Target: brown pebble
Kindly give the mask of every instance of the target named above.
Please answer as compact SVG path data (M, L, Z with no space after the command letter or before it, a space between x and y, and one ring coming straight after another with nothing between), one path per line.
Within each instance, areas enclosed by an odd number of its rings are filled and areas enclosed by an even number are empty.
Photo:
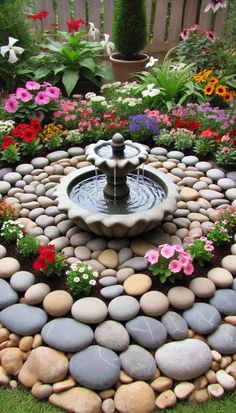
M115 413L115 404L113 399L111 398L107 398L109 399L104 400L102 404L102 413Z
M203 403L209 400L210 398L209 394L207 390L208 389L203 389L199 390L196 390L190 395L189 399L191 402L198 403Z
M58 393L73 388L76 384L75 380L71 377L69 377L69 378L60 382L54 383L52 387L54 393Z
M119 379L121 383L128 384L133 382L135 380L132 377L127 374L122 370L120 372Z
M193 330L189 329L188 328L187 337L188 338L193 338L195 336L195 332Z
M165 376L161 376L152 381L151 384L150 384L154 391L158 392L162 392L171 389L173 385L173 380L170 378Z
M236 326L236 316L226 316L224 319L225 322L233 325Z
M197 333L194 337L194 339L197 339L207 344L207 342L206 338L198 334Z
M34 337L33 343L32 345L32 349L34 349L42 345L43 341L42 342L42 338L40 334L36 334Z
M215 350L211 350L213 361L219 362L220 360L221 362L222 357L220 353L219 352Z
M177 404L177 399L175 393L171 390L167 390L163 392L157 397L157 398L155 403L158 408L162 410L175 406L176 402Z
M31 350L32 348L33 343L34 339L32 336L26 336L22 338L19 343L19 347L21 351L26 352Z
M38 399L41 400L49 397L53 392L52 386L49 384L45 384L39 381L33 385L33 386L31 391L33 396Z
M104 390L99 393L99 395L103 401L104 400L109 399L114 397L115 391L112 389L106 389L108 390Z
M9 339L16 345L14 346L18 346L21 339L22 338L18 335L14 333L12 333L9 335Z
M215 361L213 361L211 365L211 368L210 369L216 372L218 371L220 367L219 368L219 363L218 363Z
M209 383L212 384L216 383L217 379L216 378L216 373L212 370L208 370L205 375Z
M2 343L8 340L9 338L9 334L10 334L9 330L5 328L1 328L0 331L0 343Z
M232 360L233 359L229 356L226 356L222 357L220 364L220 368L223 369L224 369L231 364Z
M201 376L197 378L193 381L193 382L195 390L198 390L203 389L208 386L208 381L206 377L205 376Z

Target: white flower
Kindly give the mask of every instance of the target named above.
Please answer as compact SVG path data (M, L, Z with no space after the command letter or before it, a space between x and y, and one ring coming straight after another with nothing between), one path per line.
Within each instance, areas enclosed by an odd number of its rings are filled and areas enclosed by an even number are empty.
M97 278L99 274L97 271L94 271L93 274L94 278Z
M88 275L87 274L83 274L82 278L83 276L83 279L88 279Z
M160 59L155 58L152 56L151 56L149 61L146 65L145 68L153 67L159 60Z
M72 270L77 270L77 263L72 263L70 267Z
M24 49L20 47L14 46L15 43L19 41L19 40L12 37L9 37L8 41L9 39L8 45L4 46L3 45L0 49L0 52L3 57L5 57L6 53L9 52L9 57L8 59L9 63L13 64L19 60L16 54L22 54L24 51Z
M95 96L90 98L91 102L101 102L105 101L105 97L98 95Z
M109 37L111 37L107 34L104 34L104 40L100 41L101 46L106 49L107 54L111 54L115 47L114 43L109 41Z
M160 94L160 89L156 88L154 88L155 86L155 84L149 84L148 86L147 84L147 89L143 91L142 92L142 96L145 97L149 96L152 97L156 96Z
M85 267L80 267L78 270L79 273L83 273L85 269L83 268Z
M78 283L80 280L80 278L78 277L74 277L73 281L76 283Z
M94 97L96 97L96 93L92 92L89 92L85 94L85 99L89 100Z
M171 71L175 71L178 72L184 69L186 65L185 63L177 63L176 65L172 65L171 67Z
M98 37L100 33L100 31L96 28L95 27L94 23L90 22L89 21L90 28L88 32L88 35L94 40L96 40L96 37Z
M91 280L90 279L89 284L94 286L95 284L96 286L96 281L95 280Z

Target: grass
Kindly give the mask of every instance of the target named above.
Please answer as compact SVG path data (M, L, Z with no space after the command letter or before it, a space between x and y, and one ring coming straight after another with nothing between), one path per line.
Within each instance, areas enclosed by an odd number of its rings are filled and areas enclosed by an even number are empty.
M0 409L1 413L59 413L61 410L51 405L45 401L38 401L31 395L30 391L19 388L12 390L0 387ZM176 407L167 412L180 413L236 413L236 392L232 392L227 394L222 400L213 400L209 402L199 405L191 404L187 402L183 402L179 403Z

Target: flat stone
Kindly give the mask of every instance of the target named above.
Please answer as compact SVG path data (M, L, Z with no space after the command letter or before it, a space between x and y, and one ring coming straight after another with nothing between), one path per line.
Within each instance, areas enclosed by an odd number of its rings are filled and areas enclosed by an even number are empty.
M184 156L181 161L183 163L189 166L190 166L194 165L199 162L199 159L195 156Z
M15 258L9 257L4 257L0 259L0 278L5 278L3 279L9 278L16 272L20 270L20 263Z
M79 246L83 246L91 239L92 235L90 233L86 232L82 232L75 234L70 238L70 242L71 246L75 247Z
M69 239L65 236L62 236L60 237L55 238L49 242L54 245L56 251L60 251L65 248L69 246L70 244L70 243Z
M0 278L0 292L1 290L0 299L0 310L1 310L14 304L18 301L18 295L15 291L9 284L8 282L3 279Z
M85 323L92 324L96 324L101 322L106 318L107 314L107 307L103 301L95 297L86 297L76 301L73 305L71 311L73 317L77 320Z
M117 411L125 413L153 413L155 406L155 396L154 392L150 386L146 383L142 381L136 381L133 383L122 385L118 388L115 394L114 400Z
M166 148L162 147L155 147L150 150L150 154L157 155L166 156L168 152Z
M139 344L144 347L150 349L157 349L165 343L167 337L167 333L166 329L163 324L159 321L153 318L144 316L140 316L133 319L126 323L126 328L129 333L134 340Z
M112 350L120 352L125 350L128 348L130 339L129 340L129 335L127 331L122 324L116 321L108 320L98 325L95 331L95 339L100 346L106 347Z
M207 278L203 277L197 277L191 281L189 285L189 289L194 293L196 297L201 298L208 298L213 296L216 290L214 282Z
M229 289L221 289L216 291L213 297L211 298L210 303L213 306L221 313L227 315L236 315L236 291Z
M0 259L5 257L7 253L7 252L6 248L2 245L0 245Z
M4 195L10 190L11 186L11 184L9 182L5 181L0 181L0 194Z
M165 294L162 293L158 291L150 291L141 296L140 305L142 310L146 315L154 317L158 317L166 312L169 306L169 301Z
M148 265L144 257L135 257L126 261L119 266L119 268L125 268L130 267L134 269L136 271L142 271L146 269L147 269Z
M224 288L229 287L231 286L233 282L233 278L232 275L227 269L219 267L216 267L208 271L207 275L208 279L212 281L215 285L217 287Z
M58 223L57 227L60 232L64 235L66 234L69 229L73 227L74 224L71 220L67 219L68 220L64 220Z
M231 188L227 190L226 190L225 194L226 198L227 198L231 201L232 201L236 200L236 188Z
M49 226L54 224L54 218L52 217L50 217L44 214L43 214L39 216L38 216L35 221L38 226L44 229L45 228Z
M103 276L103 277L98 280L100 281L98 281L100 285L104 287L116 285L118 281L116 277L114 276Z
M236 182L233 180L229 178L220 178L217 182L218 185L224 190L226 190L236 187Z
M108 268L116 269L118 265L118 256L116 251L111 249L106 249L98 256L97 260L103 265Z
M103 238L96 238L89 240L86 245L92 251L96 251L105 250L107 245L107 243L105 239Z
M217 330L207 337L208 344L215 350L225 355L232 354L236 352L236 327L230 324L226 323L220 325L217 329Z
M125 372L127 374L137 380L152 380L154 377L156 369L156 365L155 360L151 354L145 349L138 345L130 345L127 350L120 354L120 359L122 368Z
M195 296L191 290L185 287L179 286L171 288L168 292L167 296L168 298L170 303L173 307L181 310L186 309L192 306L195 300Z
M94 392L88 389L81 387L76 387L71 389L64 391L60 393L56 393L52 394L49 398L49 402L55 406L70 412L72 405L74 413L101 413L101 400L99 396Z
M69 368L71 376L79 383L86 387L97 390L101 390L109 388L113 386L117 381L119 377L120 371L120 362L118 357L115 352L102 346L94 345L88 347L72 356L71 360L70 358Z
M230 272L233 276L236 275L236 256L234 255L228 255L224 257L221 262L223 268L224 268Z
M127 295L138 296L142 295L148 291L151 288L152 282L151 278L148 275L139 273L138 274L134 274L130 276L125 280L124 285L124 289Z
M27 305L28 304L33 305L42 303L45 297L49 294L50 290L50 287L45 283L38 283L31 286L31 287L26 290L24 298Z
M134 273L134 270L131 268L123 268L119 270L118 270L116 274L116 277L119 283L123 283L128 277Z
M198 170L202 172L206 172L210 169L212 168L212 164L210 162L200 161L196 163L195 166Z
M14 333L24 336L25 335L31 335L36 333L41 330L42 327L46 324L47 320L47 314L42 309L34 307L24 304L15 304L6 308L0 312L0 322L2 322L4 326Z
M49 160L47 158L43 157L36 157L38 158L34 158L31 162L31 163L34 167L35 168L43 168L49 164Z
M205 334L209 334L216 330L219 325L221 321L221 317L220 314L213 305L210 305L206 303L196 303L189 309L183 312L183 316L189 327L197 333L205 335Z
M220 199L224 198L224 195L221 193L217 191L208 189L204 189L199 191L199 194L203 199L204 197L207 201L211 201L215 199Z
M119 296L123 293L124 289L123 286L119 285L111 285L113 286L108 286L101 289L100 292L101 296L108 299L112 299Z
M179 314L173 311L168 311L167 313L162 316L161 321L163 325L164 325L169 335L176 340L181 340L187 337L188 331L188 326L186 322L183 317Z
M58 318L60 319L55 319L46 324L42 329L41 334L43 341L51 347L66 352L75 352L80 350L88 346L92 343L94 336L92 329L88 326L70 318Z
M29 218L32 220L34 220L41 215L44 214L44 208L34 208L36 209L31 210L29 214Z
M55 206L49 206L51 207L47 207L45 210L45 213L49 216L55 217L55 216L59 214L59 211L57 207Z
M19 180L22 178L21 174L17 172L8 172L10 173L5 174L3 178L3 180L9 183L9 184L13 185Z
M18 378L21 384L22 384L26 387L32 387L36 382L40 381L44 383L55 383L64 379L67 373L68 369L68 360L64 354L48 347L41 346L37 348L32 350L20 371Z
M176 380L190 380L203 374L210 368L212 360L212 355L210 349L207 344L199 340L193 339L186 339L181 341L173 342L165 344L157 350L155 356L158 368L167 376Z
M187 187L182 187L181 189L180 196L182 200L187 202L190 201L196 200L199 196L199 192L197 190Z
M59 317L64 315L68 313L70 310L73 304L73 299L71 295L66 291L62 290L56 290L51 292L44 298L43 303L44 310L50 315L54 317Z
M176 396L179 400L183 400L187 399L190 394L194 391L194 384L190 382L184 382L177 384L174 389L174 392Z
M20 292L24 292L35 283L35 277L31 272L25 271L16 271L12 276L10 280L10 283L12 287L15 290Z
M133 297L132 297L124 295L123 296L117 297L113 299L110 303L108 307L108 311L111 317L115 320L125 321L133 318L138 314L140 307L139 302Z
M70 157L69 156L69 155L67 151L59 150L57 151L51 152L51 153L47 155L47 159L51 162L55 162L62 159Z
M44 229L44 232L45 236L46 236L51 240L56 238L60 236L61 233L60 232L56 226L52 225L49 226Z
M90 249L86 246L79 246L81 247L76 247L74 252L75 252L76 259L77 257L78 259L83 261L84 260L89 260L91 257L91 253Z
M206 173L206 176L213 180L214 181L218 181L218 180L223 178L225 177L225 173L221 170L217 168L211 168L213 169L209 169Z

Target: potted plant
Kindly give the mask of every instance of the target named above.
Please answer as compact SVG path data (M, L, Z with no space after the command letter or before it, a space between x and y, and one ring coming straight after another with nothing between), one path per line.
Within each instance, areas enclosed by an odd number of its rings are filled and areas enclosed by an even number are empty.
M140 54L140 52L145 46L147 42L147 34L146 9L145 0L116 0L115 7L112 36L117 52L111 55L110 58L114 73L117 79L121 81L126 81L132 73L144 70L145 66L149 59L148 55L144 54Z

